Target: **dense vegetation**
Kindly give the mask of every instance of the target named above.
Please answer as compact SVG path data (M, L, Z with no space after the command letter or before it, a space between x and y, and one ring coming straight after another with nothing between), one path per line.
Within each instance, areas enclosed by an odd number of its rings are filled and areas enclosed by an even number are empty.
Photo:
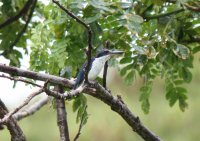
M136 77L143 77L143 85L140 89L140 96L139 101L141 101L142 108L145 113L149 113L150 104L149 100L152 89L152 84L156 77L160 77L165 80L165 88L166 98L172 107L177 101L182 112L188 106L187 102L188 94L187 89L182 85L185 83L190 83L192 79L192 74L190 70L193 66L194 54L200 51L200 2L195 0L157 0L153 1L145 0L133 0L121 1L113 0L109 1L97 0L62 0L59 2L91 27L93 35L92 40L93 47L92 54L94 55L105 46L106 42L110 42L109 49L117 49L125 51L124 55L119 61L114 59L109 62L109 65L119 68L121 77L122 76L127 84L132 84ZM42 71L49 74L58 75L62 68L62 74L67 78L75 77L80 66L86 59L85 50L88 45L88 41L87 31L84 27L60 9L50 1L45 2L34 0L1 0L0 5L0 55L10 60L10 65L20 67L20 59L23 59L23 52L30 55L30 70L37 71ZM74 112L78 109L82 102L84 106L85 96L77 98L74 103Z

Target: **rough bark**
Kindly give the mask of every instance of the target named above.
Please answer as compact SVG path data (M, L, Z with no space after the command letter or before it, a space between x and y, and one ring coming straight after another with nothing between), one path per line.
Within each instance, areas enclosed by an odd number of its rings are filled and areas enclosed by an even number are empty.
M134 115L131 111L122 100L120 96L116 97L114 96L99 84L97 84L92 87L91 87L84 89L84 92L96 98L101 100L105 103L110 106L112 110L116 112L130 125L133 130L145 140L148 141L160 141L159 137L158 137L151 131L144 126L141 122L138 117ZM55 76L51 75L38 73L30 71L23 70L15 67L11 67L1 64L0 65L0 71L3 72L10 74L14 74L16 75L34 79L35 80L40 80L45 81L49 80L49 82L56 84L60 84L69 88L70 88L73 86L74 82L70 80Z

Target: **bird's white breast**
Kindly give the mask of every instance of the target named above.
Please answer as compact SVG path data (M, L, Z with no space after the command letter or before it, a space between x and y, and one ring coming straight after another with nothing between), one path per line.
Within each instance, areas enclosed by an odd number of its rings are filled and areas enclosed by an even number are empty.
M88 75L88 79L93 81L94 80L95 80L101 71L104 66L105 62L110 59L110 56L108 55L106 56L104 56L99 58L95 58L95 59L92 64L92 66L90 70Z

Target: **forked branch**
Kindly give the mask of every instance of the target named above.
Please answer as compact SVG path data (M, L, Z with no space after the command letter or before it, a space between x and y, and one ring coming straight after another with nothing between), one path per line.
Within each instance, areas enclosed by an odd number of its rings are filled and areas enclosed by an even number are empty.
M91 62L91 57L93 45L92 44L92 36L93 36L91 27L82 20L76 16L76 15L71 12L66 8L59 3L60 2L56 0L52 0L53 2L54 3L59 6L60 10L61 9L71 17L77 22L85 27L87 31L88 35L88 47L86 55L87 53L87 64L85 70L85 82L88 83L88 75Z
M101 86L101 85L98 84L93 87L88 87L83 89L83 92L96 98L103 101L105 103L110 106L112 110L119 114L130 127L139 135L145 140L148 141L160 141L159 137L158 137L148 129L144 126L137 116L134 115L131 111L121 99L112 95L111 93ZM34 72L30 71L23 70L15 67L5 66L7 65L0 64L0 72L4 72L10 74L14 74L17 76L22 76L28 78L32 78L30 79L45 81L49 80L50 83L59 84L60 84L67 87L68 88L72 88L73 84L74 86L74 81L51 75L39 73ZM55 94L54 96L55 98L58 93L53 93Z

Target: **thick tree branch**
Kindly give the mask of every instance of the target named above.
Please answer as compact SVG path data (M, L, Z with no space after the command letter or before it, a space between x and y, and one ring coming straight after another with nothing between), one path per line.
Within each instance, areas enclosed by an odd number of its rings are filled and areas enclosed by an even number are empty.
M25 14L27 13L34 0L28 0L27 2L18 14L8 19L4 22L0 24L0 29L12 23L17 20Z
M110 106L112 110L116 112L132 127L133 131L137 132L145 141L160 141L159 137L158 137L148 129L144 126L142 124L137 116L135 116L125 104L119 96L115 97L100 85L98 84L94 87L97 91L94 93L86 93L88 94L103 101L105 103Z
M26 141L25 137L21 129L17 123L15 119L11 118L10 118L7 123L4 123L7 127L10 133L11 137L11 141ZM3 118L8 112L7 108L6 107L2 101L1 100L0 98L0 118Z
M74 81L72 80L70 80L59 77L52 75L51 75L40 73L35 72L26 70L20 69L16 67L12 67L8 66L5 65L0 63L0 72L4 72L8 74L10 74L14 76L19 76L28 78L36 80L47 81L56 84L60 84L65 86L69 88L73 88L72 87L74 83Z
M60 141L70 141L69 134L67 119L67 114L65 106L65 102L64 99L58 99L57 97L56 101L57 117L57 124L59 128L60 134ZM61 85L58 85L54 87L54 91L56 91L60 93L64 93L64 91Z
M60 1L55 0L51 0L54 1L52 2L59 6L60 10L61 9L71 17L77 22L85 27L87 31L88 35L88 47L86 55L87 53L87 64L85 70L85 82L88 83L88 75L90 67L91 61L92 47L93 49L92 40L92 31L91 27L84 22L84 21L79 18L74 14L71 12L66 8L62 6L59 2Z
M29 107L21 111L20 111L13 115L13 118L19 121L20 120L31 115L32 115L39 110L45 105L48 103L49 97L47 96L43 98L33 104Z
M103 101L104 102L111 107L111 109L119 114L132 128L138 134L145 140L148 141L160 141L160 139L144 126L140 121L138 117L134 115L121 99L119 97L115 97L100 85L98 84L96 84L93 88L89 87L84 89L83 92ZM0 64L0 71L3 72L10 74L13 74L29 78L36 80L40 80L44 81L49 80L49 82L56 84L60 84L69 88L72 88L74 82L64 78L58 77L51 75L44 74L28 71L20 69L15 67L11 67ZM59 93L54 93L55 95Z

